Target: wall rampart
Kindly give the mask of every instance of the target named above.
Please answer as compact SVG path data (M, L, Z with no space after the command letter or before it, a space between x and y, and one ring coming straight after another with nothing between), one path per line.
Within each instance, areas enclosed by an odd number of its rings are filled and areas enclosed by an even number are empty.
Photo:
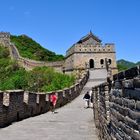
M112 83L105 83L101 85L97 86L93 88L93 94L94 100L93 104L94 108L94 113L95 123L99 133L99 138L102 140L140 140L140 66L138 66L119 73L113 76L113 80Z
M29 92L21 90L9 90L5 92L1 91L0 92L0 127L4 127L16 121L17 121L30 117L35 116L40 114L45 113L50 110L50 100L49 96L53 93L52 92L48 93L37 93ZM76 84L72 86L61 91L56 91L58 99L56 106L57 108L62 106L76 98L80 93L83 87L87 81L89 76L89 75L88 71L84 76L84 77L80 79L80 81Z

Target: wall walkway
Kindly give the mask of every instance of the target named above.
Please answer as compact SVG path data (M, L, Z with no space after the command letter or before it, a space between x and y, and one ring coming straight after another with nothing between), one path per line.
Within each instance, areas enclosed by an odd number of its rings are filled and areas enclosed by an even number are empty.
M80 96L70 103L65 106L61 108L56 110L59 113L53 114L50 112L38 116L23 120L24 121L17 122L13 124L8 127L1 129L0 130L0 139L3 140L98 140L96 133L96 129L94 125L93 124L93 114L92 109L85 109L83 99L82 100L83 95L80 95Z
M74 100L70 103L56 110L59 113L53 114L50 112L43 114L39 116L29 118L19 122L14 123L11 125L7 127L0 129L0 139L7 140L30 140L28 139L41 140L98 140L98 138L95 125L92 123L94 122L93 117L93 112L91 108L86 109L84 108L84 104L83 97L85 92L90 89L94 85L105 82L104 80L100 81L102 80L100 79L105 79L100 77L102 72L106 73L106 71L104 70L97 70L93 71L90 71L90 77L83 89L80 96L79 96ZM34 98L32 94L32 98L30 98L30 105L36 105L32 102ZM83 86L87 78L83 79L83 84L81 83L79 84ZM97 78L93 76L96 76L94 75L98 75ZM61 101L59 99L58 104L59 105L60 105L59 101ZM94 82L93 77L96 79ZM98 77L100 80L97 82ZM80 89L79 85L77 88ZM68 90L67 92L65 91L68 95ZM66 99L62 101L66 101ZM60 94L63 95L63 93ZM44 104L43 102L42 105Z

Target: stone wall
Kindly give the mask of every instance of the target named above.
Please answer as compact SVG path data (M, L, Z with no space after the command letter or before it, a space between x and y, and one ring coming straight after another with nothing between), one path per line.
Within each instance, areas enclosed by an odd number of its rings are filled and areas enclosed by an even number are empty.
M140 140L140 66L129 69L130 70L124 71L113 76L113 82L105 83L100 85L93 88L93 93L94 101L93 99L94 113L95 123L98 130L99 138L102 140Z
M21 90L9 90L5 92L1 91L0 92L0 127L4 127L16 121L22 120L23 119L41 114L46 112L50 110L50 103L49 96L51 95L51 91L50 93L34 93ZM87 81L89 76L89 75L88 71L78 83L74 85L69 88L65 89L62 91L56 91L58 99L56 106L57 108L62 106L76 98L80 93L82 89Z
M6 47L9 48L11 58L17 60L19 64L27 70L31 70L36 67L43 67L41 66L53 67L56 71L61 72L63 72L63 69L64 61L47 62L43 61L37 61L26 58L21 57L18 50L14 44L14 42L13 44L10 40L10 33L6 32L0 32L0 44L1 44Z
M56 71L61 72L63 71L62 67L63 68L64 61L60 61L50 62L40 61L32 60L27 58L21 57L19 53L17 48L16 47L13 43L10 43L9 47L10 51L11 58L12 58L18 61L19 65L23 67L27 70L31 70L36 67L43 67L41 66L53 67Z
M8 32L0 32L0 44L1 44L6 47L10 40L10 33Z
M64 61L57 61L53 62L37 61L26 58L20 57L18 59L19 66L20 65L26 69L27 70L31 70L36 67L42 67L43 66L52 67L58 72L63 72L63 67Z
M93 60L94 64L93 68L101 69L106 67L105 59L107 59L111 61L110 66L112 70L112 73L115 74L119 71L117 69L116 58L115 49L115 45L110 43L111 44L107 43L109 44L101 45L103 44L92 45L76 44L71 47L67 52L66 54L65 65L65 70L68 71L72 71L78 69L84 69L91 68L90 64L90 60ZM101 62L102 60L102 64Z

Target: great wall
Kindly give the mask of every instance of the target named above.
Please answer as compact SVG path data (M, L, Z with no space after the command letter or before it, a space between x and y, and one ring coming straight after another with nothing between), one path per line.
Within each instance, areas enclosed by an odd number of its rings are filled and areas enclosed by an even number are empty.
M94 121L91 123L95 124L97 131L97 135L100 140L140 140L140 66L138 66L128 70L118 73L112 76L112 81L110 78L111 71L108 69L107 74L103 73L103 71L99 70L90 69L87 72L76 85L62 91L57 91L58 100L57 107L60 107L71 101L80 95L81 92L84 92L92 88L93 94L93 115ZM4 127L16 121L17 121L44 113L48 112L50 107L49 94L43 93L33 93L25 91L20 90L14 91L9 91L4 92L0 90L0 127ZM16 57L20 61L22 65L30 65L25 68L34 67L34 63L40 66L45 65L41 62L39 63L35 61L24 59L26 58L21 58L19 54L14 55L12 51L17 48L12 44L9 46L14 48L11 51L11 56L15 58ZM4 40L4 45L9 45L8 40ZM51 62L50 66L56 66L52 64ZM85 83L86 84L90 85L85 87ZM102 70L106 70L106 68L102 68ZM103 76L98 72L102 72ZM100 75L100 77L97 76ZM97 138L94 139L97 140Z
M22 57L19 53L18 49L16 48L15 44L10 41L10 33L6 32L1 32L0 35L0 43L4 46L8 48L9 48L11 58L17 60L18 63L27 70L30 70L38 66L43 66L54 67L57 71L61 72L63 71L62 67L63 68L64 61L49 62L37 61Z
M94 103L94 115L95 123L99 133L99 138L102 140L140 140L140 88L140 66L138 66L119 73L113 76L113 83L104 83L95 87L93 87Z
M21 90L9 90L4 92L0 91L0 127L3 127L8 125L12 123L13 122L17 121L30 117L38 115L44 113L48 112L50 109L50 103L49 96L51 95L51 91L50 93L33 93ZM84 75L84 76L78 83L74 85L69 88L65 89L62 91L57 91L57 95L58 99L56 107L60 107L64 105L72 100L78 96L83 88L83 87L87 81L89 75L88 72Z

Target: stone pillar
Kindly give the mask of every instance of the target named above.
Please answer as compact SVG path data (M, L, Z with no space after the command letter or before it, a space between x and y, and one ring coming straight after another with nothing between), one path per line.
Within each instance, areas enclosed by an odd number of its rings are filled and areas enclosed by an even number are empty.
M31 117L32 116L36 115L37 103L37 94L33 93L29 93L28 98L28 102L30 113Z
M105 85L104 90L105 94L105 98L106 112L107 124L111 123L110 122L110 113L109 106L110 108L109 103L109 85Z
M95 100L95 96L96 88L94 87L93 86L92 91L93 103L93 112L94 110L96 101Z
M37 111L38 114L45 113L46 111L46 94L44 93L37 93L37 108L38 106Z
M3 117L4 119L3 110L3 93L4 92L0 91L0 127L3 127L4 123Z
M4 92L0 91L0 113L4 112L3 111L3 93Z
M19 112L24 110L23 105L23 96L24 92L21 90L7 90L6 93L5 93L8 98L6 99L4 100L6 100L6 104L4 104L8 106L6 120L8 124L14 121L16 121L20 119L20 114Z
M99 128L99 109L98 111L99 107L99 88L98 87L94 87L93 90L93 95L94 101L93 99L93 104L94 108L93 106L94 110L94 119L96 127Z

